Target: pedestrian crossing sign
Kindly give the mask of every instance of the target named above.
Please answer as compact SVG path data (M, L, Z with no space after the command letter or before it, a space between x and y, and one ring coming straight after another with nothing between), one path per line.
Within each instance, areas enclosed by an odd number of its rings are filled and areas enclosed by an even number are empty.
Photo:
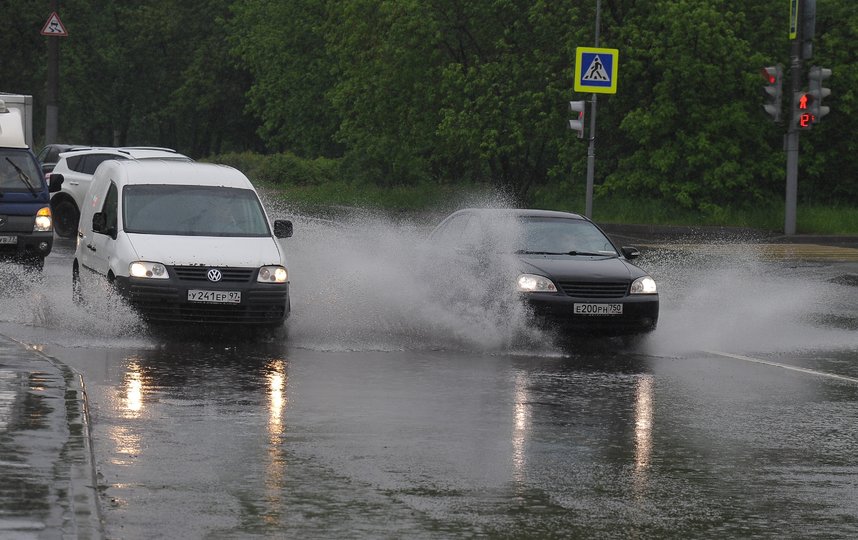
M578 47L576 51L576 70L573 89L577 92L615 94L617 90L618 56L619 52L617 49Z

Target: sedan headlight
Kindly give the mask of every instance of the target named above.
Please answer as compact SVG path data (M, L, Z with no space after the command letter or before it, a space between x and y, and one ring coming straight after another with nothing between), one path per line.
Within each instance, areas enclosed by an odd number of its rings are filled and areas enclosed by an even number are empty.
M518 292L532 293L537 292L557 292L557 288L553 282L548 278L543 276L531 274L520 274L516 281L516 288Z
M635 280L632 284L630 290L630 294L657 294L657 287L655 282L650 276L645 276Z
M271 283L284 283L288 282L288 272L285 267L277 265L265 266L260 268L257 279L258 282Z
M129 273L132 277L143 278L164 279L168 279L168 274L164 265L160 263L141 261L131 262L129 269Z
M52 231L52 218L51 209L48 207L43 207L37 211L33 232L47 232Z

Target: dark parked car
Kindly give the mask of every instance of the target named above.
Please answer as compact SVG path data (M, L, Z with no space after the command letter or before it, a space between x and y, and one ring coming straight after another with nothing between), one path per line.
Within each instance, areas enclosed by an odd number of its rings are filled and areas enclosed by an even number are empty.
M441 246L459 257L481 262L476 265L498 264L505 255L504 264L515 271L501 273L504 287L515 288L538 322L556 329L568 337L596 335L627 335L646 334L656 328L659 312L659 299L655 281L643 270L629 261L639 256L639 251L631 247L618 248L599 227L587 218L572 213L526 209L464 209L451 214L432 231L430 239L435 246Z
M37 158L41 164L43 172L46 175L52 172L59 159L59 154L63 152L86 149L90 147L82 145L60 144L48 144L39 151Z

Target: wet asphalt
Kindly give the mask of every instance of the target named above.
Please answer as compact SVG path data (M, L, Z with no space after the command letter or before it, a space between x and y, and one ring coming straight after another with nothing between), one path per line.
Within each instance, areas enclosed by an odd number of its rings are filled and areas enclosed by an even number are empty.
M82 380L66 366L31 348L6 336L0 335L0 538L33 539L76 538L85 539L102 537L85 394Z
M69 367L25 343L0 333L0 539L104 538L105 534L99 506L98 485L94 466L85 382ZM621 243L652 244L684 238L701 238L698 233L623 227L608 231ZM858 237L775 237L769 239L772 244L823 245L853 249L858 247Z

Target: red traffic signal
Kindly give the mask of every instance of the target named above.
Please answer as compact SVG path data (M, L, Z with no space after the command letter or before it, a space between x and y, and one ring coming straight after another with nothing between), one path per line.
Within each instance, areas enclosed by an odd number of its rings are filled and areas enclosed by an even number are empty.
M803 93L799 95L798 108L801 110L808 110L814 101L814 95L807 93Z
M799 92L794 95L796 109L793 118L797 128L802 129L810 129L815 124L817 119L815 114L813 114L813 105L815 101L815 96L808 92Z
M764 80L764 90L767 96L767 101L764 105L764 109L772 118L776 122L780 122L781 117L783 76L783 67L779 64L774 66L768 66L761 69L761 74Z
M768 84L775 84L779 77L779 73L778 67L774 66L769 67L765 67L761 69L761 74Z

